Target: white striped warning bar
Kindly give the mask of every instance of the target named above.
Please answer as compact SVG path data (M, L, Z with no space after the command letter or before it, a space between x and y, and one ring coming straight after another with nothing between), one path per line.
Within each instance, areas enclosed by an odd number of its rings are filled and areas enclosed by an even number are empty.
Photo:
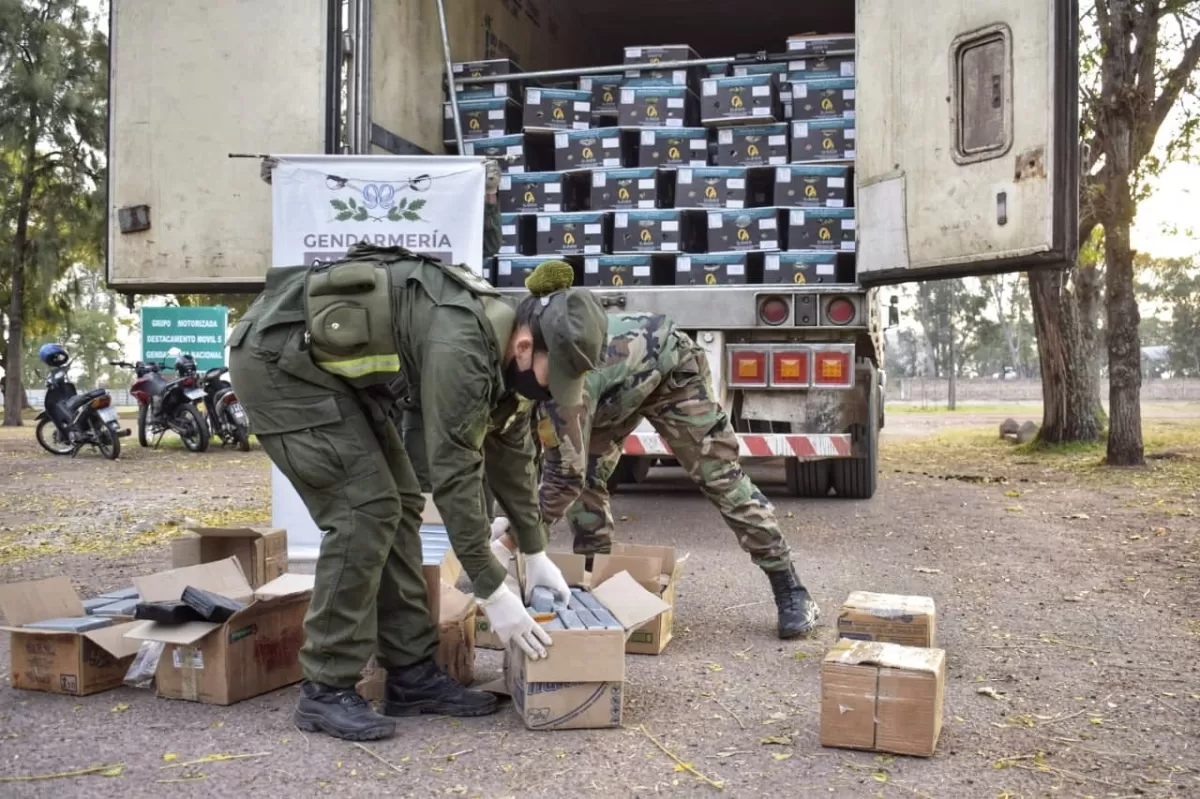
M850 434L739 434L739 458L775 458L779 457L820 458L850 457L853 453ZM624 440L623 453L628 455L672 457L672 452L666 441L654 433L632 433Z

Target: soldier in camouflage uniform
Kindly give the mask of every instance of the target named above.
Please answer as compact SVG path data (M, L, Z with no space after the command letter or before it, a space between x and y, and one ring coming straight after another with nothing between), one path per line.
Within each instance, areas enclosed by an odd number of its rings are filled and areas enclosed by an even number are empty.
M791 561L790 548L780 532L772 505L743 471L738 460L738 440L714 393L705 352L665 315L634 313L609 315L607 352L603 364L586 377L583 401L571 407L546 401L539 408L538 434L543 448L539 502L544 520L550 526L566 515L574 535L574 552L589 555L610 552L614 523L606 485L619 459L623 440L646 417L671 448L672 452L735 533L741 547L768 576L778 607L778 637L792 638L812 630L820 611L800 582Z

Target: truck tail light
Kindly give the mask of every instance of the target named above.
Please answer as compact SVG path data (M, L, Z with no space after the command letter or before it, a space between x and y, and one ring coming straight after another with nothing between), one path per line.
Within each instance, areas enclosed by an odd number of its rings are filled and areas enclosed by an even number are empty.
M845 326L859 323L861 303L861 299L850 295L825 295L821 297L822 319L822 325Z
M769 353L766 347L739 345L727 346L728 369L726 385L736 388L760 388L768 386L768 377Z
M836 346L813 347L812 374L812 386L822 388L851 388L854 384L854 345Z
M785 346L776 348L771 351L771 385L777 387L807 387L810 382L810 371L812 352L806 347Z
M759 299L758 316L761 322L767 325L776 326L780 325L787 321L790 314L790 306L786 299L780 296L768 296Z

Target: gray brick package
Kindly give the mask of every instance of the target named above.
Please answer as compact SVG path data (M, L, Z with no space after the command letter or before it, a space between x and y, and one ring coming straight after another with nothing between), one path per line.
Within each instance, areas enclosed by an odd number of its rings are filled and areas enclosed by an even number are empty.
M23 625L24 628L75 633L80 633L111 626L112 619L85 616L83 617L59 618L44 620Z

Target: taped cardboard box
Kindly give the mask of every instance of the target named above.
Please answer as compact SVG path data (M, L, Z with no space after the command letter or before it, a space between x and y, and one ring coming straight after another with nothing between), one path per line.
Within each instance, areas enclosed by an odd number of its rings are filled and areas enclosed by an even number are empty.
M136 626L137 622L117 623L107 627L80 633L27 629L21 625L59 618L86 617L82 603L67 577L58 576L44 580L0 585L0 609L8 625L0 628L11 633L10 660L11 685L18 689L81 696L92 694L120 686L127 670L139 648L138 642L125 639L125 633Z
M659 655L672 639L677 585L682 576L687 555L677 558L675 548L628 544L614 542L611 555L596 555L590 582L599 585L621 571L627 572L644 588L665 602L668 607L664 612L632 631L627 640L625 651L631 654Z
M422 571L427 587L427 600L431 617L435 619L440 619L441 584L455 585L462 571L461 564L454 553L446 528L430 494L423 494L425 504L422 513L422 525L420 529L422 544Z
M931 648L936 646L936 610L932 597L912 596L855 591L850 594L839 611L837 629L839 637L846 639L892 643L906 646Z
M592 729L619 727L622 721L626 639L631 633L669 610L668 604L645 588L628 572L622 571L593 588L592 593L620 623L624 629L557 630L550 634L553 640L545 658L531 661L515 643L505 651L505 685L526 727L533 730Z
M303 622L312 592L312 576L286 574L256 590L250 587L236 556L221 561L176 569L133 580L145 602L177 600L188 585L207 590L247 605L223 624L196 622L174 625L139 621L125 635L133 640L135 652L139 641L159 641L166 644L156 670L157 696L226 706L297 682L302 678L298 656L303 639Z
M897 644L843 640L838 641L826 655L821 667L821 702L820 741L823 746L867 750L907 755L930 756L934 753L942 725L945 672L944 650L901 646Z
M438 648L435 654L435 662L452 678L464 685L471 685L475 679L475 638L477 609L472 597L461 592L449 585L441 584L441 593ZM373 656L364 670L362 678L356 687L361 696L371 701L383 700L386 671L377 665Z
M286 573L288 568L286 529L266 527L225 528L196 527L188 529L188 534L172 542L172 568L179 568L222 560L235 555L244 569L247 580L252 588L258 588Z

